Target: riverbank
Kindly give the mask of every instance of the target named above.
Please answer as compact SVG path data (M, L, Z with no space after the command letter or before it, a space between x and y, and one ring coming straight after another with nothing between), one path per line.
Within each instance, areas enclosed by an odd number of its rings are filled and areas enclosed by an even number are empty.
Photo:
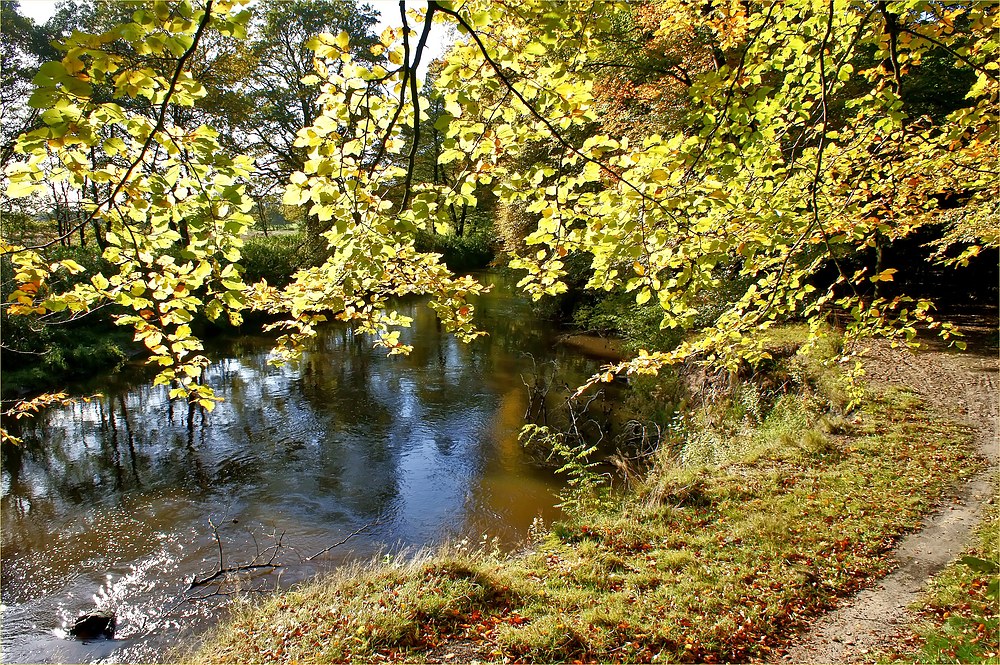
M842 374L827 363L834 349L828 345L825 353L797 354L773 370L783 381L768 391L748 382L729 391L727 400L703 400L687 421L678 421L673 445L663 446L640 481L616 499L601 495L571 497L569 518L535 533L526 550L512 555L450 547L419 556L346 569L260 603L237 605L229 622L205 640L193 662L382 661L490 661L741 662L778 658L795 634L826 609L885 575L893 566L892 549L902 536L920 526L921 518L954 483L984 468L971 430L906 388L870 384L855 409L845 409L850 393Z
M116 375L95 376L86 393L101 392L98 398L50 408L21 423L22 444L3 449L4 663L162 662L177 644L187 644L222 615L233 591L252 587L285 588L348 561L380 556L386 549L439 544L445 537L498 540L505 549L517 547L540 511L547 522L558 518L555 495L564 483L548 469L536 467L517 439L530 400L524 381L536 376L549 384L549 416L556 418L565 385L579 385L601 365L555 344L560 328L536 316L510 275L481 274L491 291L475 299L477 319L490 334L466 345L442 329L425 299L408 298L398 303L399 313L413 320L400 337L415 350L407 356L390 356L344 324L322 326L298 363L277 367L267 363L274 340L266 335L223 336L205 344L211 361L203 380L224 398L210 414L170 399L168 386L151 385L146 365L132 364ZM98 609L117 613L115 640L83 643L60 635L78 615ZM277 553L273 575L220 579L218 586L190 588L189 579L210 576L219 564L220 545L226 562L235 567ZM345 547L327 548L358 530ZM594 408L615 405L613 395Z

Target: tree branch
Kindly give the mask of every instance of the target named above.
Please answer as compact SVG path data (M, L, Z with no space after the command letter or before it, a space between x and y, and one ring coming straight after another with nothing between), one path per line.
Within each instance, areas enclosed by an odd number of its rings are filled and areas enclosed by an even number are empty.
M416 74L432 25L432 16L439 6L433 0L429 1L424 20L424 25L417 45L412 65L410 61L409 30L406 16L405 1L401 0L399 4L403 28L404 52L404 66L408 69L405 76L409 79L413 112L413 135L406 176L403 189L403 199L401 203L401 210L405 210L409 199L419 144L420 134L420 113Z
M304 559L304 561L308 562L313 560L335 548L345 544L353 538L363 533L369 529L379 524L380 518L375 518L377 519L373 522L366 524L352 532L340 540Z
M980 73L986 76L995 82L1000 81L1000 77L992 73L984 67L972 61L967 57L962 55L943 42L939 40L909 28L901 24L897 24L897 28L900 32L904 32L918 38L923 39L943 49L951 55Z
M139 154L133 161L119 180L116 186L102 202L97 204L87 217L61 236L43 244L24 248L18 251L43 249L64 241L74 233L94 220L102 208L112 203L128 183L130 177L136 168L142 163L158 132L163 130L167 112L178 82L188 60L197 49L202 36L211 20L211 11L214 0L206 0L204 14L197 28L190 46L179 58L162 102L156 122L142 146Z
M445 8L435 3L436 9L446 15L451 16L469 33L487 62L507 89L516 97L532 116L542 123L557 142L565 148L585 161L596 165L602 171L608 174L615 180L635 192L644 200L648 201L659 208L676 221L674 214L659 201L628 180L599 160L589 156L571 143L564 137L548 118L543 115L518 91L500 66L489 53L487 48L479 35L457 11Z
M895 85L893 90L897 95L901 93L902 88L901 75L901 70L898 53L898 36L900 31L898 21L898 16L888 10L886 0L880 0L877 6L879 11L882 16L886 35L888 36L889 48L888 69L892 72Z

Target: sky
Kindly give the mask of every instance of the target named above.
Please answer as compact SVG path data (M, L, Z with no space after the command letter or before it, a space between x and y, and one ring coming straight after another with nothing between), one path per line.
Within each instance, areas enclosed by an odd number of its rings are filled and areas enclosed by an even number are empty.
M424 74L429 63L442 55L449 41L448 31L445 26L435 26L432 30L428 40L427 51L419 68L419 75ZM58 0L20 0L20 9L22 14L31 18L37 23L43 23L53 15ZM399 26L398 0L367 0L367 2L382 14L382 18L375 28L375 34L380 34L383 29L390 25ZM419 8L426 4L423 2L408 2L408 6ZM420 28L411 24L411 27Z
M56 2L55 0L20 0L20 13L33 19L36 23L40 22L44 22L54 13Z

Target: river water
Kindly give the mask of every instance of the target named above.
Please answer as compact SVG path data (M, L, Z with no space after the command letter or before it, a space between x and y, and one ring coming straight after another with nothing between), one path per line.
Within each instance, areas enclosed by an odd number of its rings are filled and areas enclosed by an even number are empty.
M345 326L329 326L295 366L273 367L267 363L270 340L249 335L217 344L206 380L225 400L210 415L167 400L166 388L151 386L147 372L127 371L101 379L85 388L103 393L98 399L48 411L21 432L23 446L4 448L2 462L2 646L3 662L156 662L167 658L171 647L188 643L216 619L235 584L189 588L189 580L220 569L220 551L225 567L272 561L283 567L240 579L243 589L284 587L349 561L465 537L474 543L485 537L512 548L525 539L532 520L557 518L558 478L530 463L516 440L529 400L523 381L546 362L558 361L558 385L577 385L600 364L558 348L553 325L535 316L525 299L514 295L508 278L484 274L495 290L476 302L480 324L490 335L466 346L442 331L430 309L411 301L399 308L415 322L401 337L416 348L408 357L389 357ZM77 615L97 608L113 609L120 624L115 639L84 643L66 636L66 628ZM326 553L314 556L367 524L367 530Z

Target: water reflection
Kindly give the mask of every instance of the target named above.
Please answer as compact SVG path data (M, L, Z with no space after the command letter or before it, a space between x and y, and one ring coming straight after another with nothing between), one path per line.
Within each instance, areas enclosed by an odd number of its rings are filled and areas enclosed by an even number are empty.
M288 549L281 583L290 583L354 556L368 556L382 548L433 543L451 535L496 536L508 544L520 540L535 517L554 518L554 478L529 464L515 439L527 404L521 374L532 370L531 358L554 358L553 330L510 292L501 278L488 275L498 288L477 303L487 337L465 346L443 332L431 311L414 302L401 307L414 321L401 337L415 348L411 356L388 358L346 327L327 328L297 365L276 368L267 364L269 339L244 336L219 349L205 380L225 399L211 415L168 400L165 388L119 378L105 380L101 399L49 411L23 432L24 446L3 450L2 542L3 652L7 662L122 660L157 660L178 635L210 621L198 607L171 608L186 587L185 578L212 569L219 556L207 520L219 524L227 561L249 561L265 532L282 531ZM60 638L53 630L96 604L112 604L120 613L119 640L84 645ZM366 524L376 524L367 535L308 564L301 560ZM583 379L597 363L566 355L559 360L570 384Z

